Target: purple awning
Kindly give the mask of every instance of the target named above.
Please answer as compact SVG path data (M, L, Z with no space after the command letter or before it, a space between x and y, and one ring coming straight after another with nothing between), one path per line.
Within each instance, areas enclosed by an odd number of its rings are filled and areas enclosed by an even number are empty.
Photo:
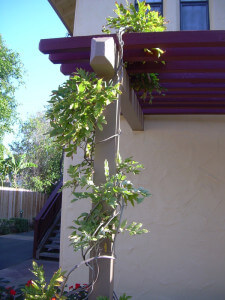
M123 38L124 42L124 61L130 62L127 71L129 75L146 72L154 72L159 74L161 85L166 88L165 96L155 94L151 105L147 98L144 102L141 98L142 92L136 93L144 113L145 114L225 114L225 30L217 31L193 31L171 32L147 33L132 33L124 34ZM61 70L63 74L68 75L72 74L78 68L83 68L91 72L92 70L89 63L91 39L97 36L84 36L80 37L75 37L41 40L39 48L44 53L49 55L49 59L54 63L61 64ZM145 52L144 48L152 49L157 47L162 48L166 53L159 59ZM160 63L160 59L166 61L165 65ZM115 40L117 44L116 35L111 35Z

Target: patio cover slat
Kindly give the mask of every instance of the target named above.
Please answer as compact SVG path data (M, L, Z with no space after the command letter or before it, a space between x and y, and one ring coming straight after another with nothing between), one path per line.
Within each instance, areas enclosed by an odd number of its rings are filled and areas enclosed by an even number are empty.
M158 73L161 85L166 88L164 97L153 92L154 98L153 104L145 101L141 98L142 92L136 93L145 114L225 114L225 30L219 30L217 31L193 31L149 33L134 33L124 34L123 38L124 42L124 60L130 62L127 69L129 76L142 72L152 73L150 72ZM54 63L60 63L62 73L66 75L71 75L78 68L83 68L89 71L93 71L89 64L91 39L100 35L40 40L40 50L46 54L50 54L49 59ZM159 47L165 50L165 54L158 60L156 53L150 55L144 51L144 47L150 49ZM117 40L115 35L109 35L114 37L116 44ZM162 64L159 60L164 60L166 64Z

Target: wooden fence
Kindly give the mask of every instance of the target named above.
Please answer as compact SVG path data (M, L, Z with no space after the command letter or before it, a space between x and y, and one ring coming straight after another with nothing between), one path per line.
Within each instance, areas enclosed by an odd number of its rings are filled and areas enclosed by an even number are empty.
M6 218L8 219L14 217L20 217L22 212L22 217L30 220L31 221L37 215L47 199L47 195L42 193L34 192L22 189L17 189L5 187L0 187L0 218Z

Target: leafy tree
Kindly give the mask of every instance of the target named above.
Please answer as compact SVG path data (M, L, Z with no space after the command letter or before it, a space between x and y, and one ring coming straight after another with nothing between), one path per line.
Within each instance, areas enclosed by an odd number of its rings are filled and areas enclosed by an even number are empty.
M0 144L0 183L2 187L3 185L5 180L6 180L8 173L7 163L4 157L5 149L5 147L4 146Z
M15 120L16 112L16 105L17 107L16 101L14 95L16 89L22 82L23 65L20 60L18 53L15 52L7 48L0 34L0 143L3 137L6 132L10 132L12 124Z
M18 188L19 183L18 185L19 175L26 169L27 171L27 168L35 167L37 166L33 163L26 161L26 154L16 155L12 155L14 154L9 151L7 151L8 157L0 161L0 179L2 182L3 186L3 182L7 175L8 176L11 182L11 183L14 188Z
M166 30L164 18L156 11L151 11L151 6L144 1L142 2L137 1L138 5L138 11L133 4L126 1L126 7L122 4L115 3L116 8L114 11L116 16L106 18L107 22L106 26L103 26L102 32L107 33L111 33L111 29L115 30L120 30L123 28L130 32L160 32Z
M21 124L19 134L17 140L11 146L12 152L21 155L25 155L25 161L34 163L37 167L33 168L27 169L21 172L20 178L22 187L36 191L50 193L52 188L57 182L61 176L61 168L62 148L59 147L55 141L48 133L50 130L50 126L49 122L45 117L45 113L38 113L36 116L28 118L28 120Z

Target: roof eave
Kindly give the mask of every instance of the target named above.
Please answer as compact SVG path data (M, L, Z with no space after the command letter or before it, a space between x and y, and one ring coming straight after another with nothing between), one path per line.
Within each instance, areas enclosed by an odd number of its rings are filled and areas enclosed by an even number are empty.
M68 0L48 0L48 1L66 28L71 36L73 35L73 31L74 23L75 12L76 0L69 0L70 2L71 12L70 14L66 13L65 12L65 6L68 6ZM72 18L71 16L72 14Z

